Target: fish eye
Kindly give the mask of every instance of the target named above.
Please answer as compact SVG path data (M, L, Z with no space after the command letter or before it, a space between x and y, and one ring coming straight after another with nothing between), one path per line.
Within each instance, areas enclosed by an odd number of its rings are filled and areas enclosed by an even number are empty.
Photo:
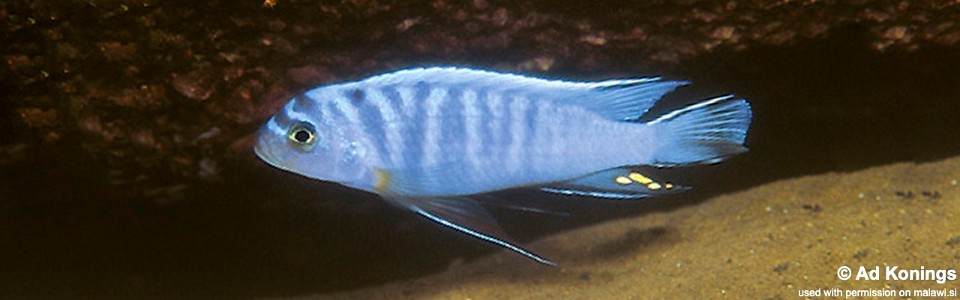
M313 138L309 131L302 129L300 129L294 133L293 138L296 142L303 144L307 143Z
M317 137L315 128L310 124L305 122L301 122L291 127L288 133L288 139L292 142L298 145L305 147L312 147L316 142ZM309 148L305 149L309 151Z

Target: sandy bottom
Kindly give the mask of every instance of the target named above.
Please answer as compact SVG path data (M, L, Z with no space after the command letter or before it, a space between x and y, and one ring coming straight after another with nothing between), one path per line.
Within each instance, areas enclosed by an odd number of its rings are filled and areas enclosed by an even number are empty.
M902 163L843 174L832 173L779 181L671 211L612 221L555 235L535 242L531 245L561 264L557 267L540 266L507 251L464 264L450 266L446 271L426 277L332 295L318 295L307 298L382 299L505 299L530 298L571 299L698 298L797 299L801 290L862 289L914 290L919 289L956 290L960 284L960 278L939 285L935 280L894 280L885 276L886 266L899 266L898 270L913 269L956 269L960 266L960 157L937 162L922 164ZM861 265L869 271L880 267L878 280L839 280L837 273L840 266L850 266L855 277Z

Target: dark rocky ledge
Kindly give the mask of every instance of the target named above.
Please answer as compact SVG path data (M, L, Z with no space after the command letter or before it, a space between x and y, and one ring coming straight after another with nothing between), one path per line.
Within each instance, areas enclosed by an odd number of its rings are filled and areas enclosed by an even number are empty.
M509 3L482 1L377 1L315 2L278 0L272 7L253 1L206 1L202 6L189 1L11 1L0 6L0 20L5 41L0 48L5 64L0 83L6 95L3 110L14 117L5 122L7 140L18 146L8 151L55 147L75 150L79 158L97 161L114 192L163 199L199 182L221 179L225 161L238 156L249 158L250 140L246 138L281 104L295 94L315 86L414 65L454 64L549 75L574 73L581 77L659 73L681 63L719 51L741 51L760 46L781 46L825 38L838 28L858 25L868 32L866 43L875 51L910 52L933 46L955 46L960 40L958 4L947 1L637 1L566 2L540 1Z

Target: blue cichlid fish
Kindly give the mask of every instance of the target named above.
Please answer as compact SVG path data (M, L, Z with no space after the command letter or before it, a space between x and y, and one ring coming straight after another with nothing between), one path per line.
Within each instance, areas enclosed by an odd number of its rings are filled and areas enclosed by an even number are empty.
M554 265L549 261L514 244L472 195L517 187L533 187L554 193L615 199L639 199L684 189L631 171L630 166L648 165L660 167L716 162L747 150L743 144L752 117L748 102L730 95L713 98L665 114L646 122L637 121L660 97L687 82L645 78L584 82L560 81L452 67L407 69L356 81L315 88L289 101L261 130L255 149L257 155L272 166L309 177L375 193L438 223L517 252L539 262Z

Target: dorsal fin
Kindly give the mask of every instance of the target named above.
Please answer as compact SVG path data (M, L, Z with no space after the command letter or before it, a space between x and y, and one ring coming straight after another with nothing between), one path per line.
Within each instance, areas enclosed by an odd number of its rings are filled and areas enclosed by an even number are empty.
M541 99L580 106L611 120L626 121L637 119L665 94L680 86L688 83L681 81L665 81L658 77L607 80L594 82L578 82L558 80L550 80L520 75L453 67L422 68L407 69L372 77L358 83L361 84L384 85L425 83L453 87L467 87L510 94L519 94L535 100Z

